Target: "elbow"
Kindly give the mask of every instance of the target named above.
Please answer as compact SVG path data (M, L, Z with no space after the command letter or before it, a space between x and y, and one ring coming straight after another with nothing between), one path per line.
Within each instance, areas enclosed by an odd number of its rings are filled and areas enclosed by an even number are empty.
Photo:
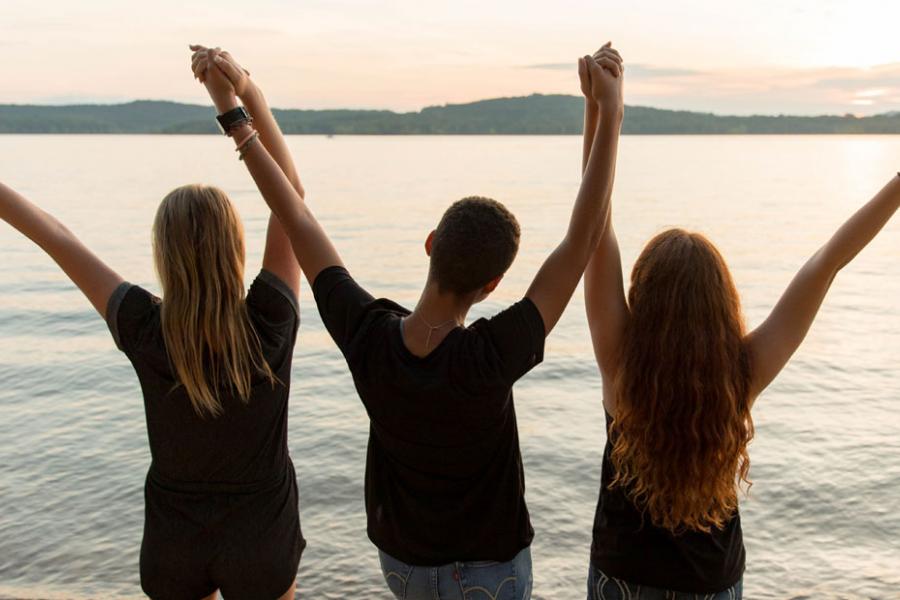
M849 261L828 248L828 246L824 246L817 251L803 269L818 279L826 281L829 287L839 272Z
M588 243L587 250L588 256L591 256L597 249L599 247L605 231L605 220L599 227L595 227L588 239Z
M595 221L594 226L589 233L587 240L587 251L589 256L594 254L599 247L603 239L607 229L609 221L608 215L608 211L606 211L603 217Z
M292 177L290 182L297 193L300 196L301 200L305 200L305 190L302 184L297 177Z
M813 256L810 262L816 265L817 270L829 274L830 278L834 278L840 270L844 268L849 263L852 258L848 258L829 245L825 245L818 250Z

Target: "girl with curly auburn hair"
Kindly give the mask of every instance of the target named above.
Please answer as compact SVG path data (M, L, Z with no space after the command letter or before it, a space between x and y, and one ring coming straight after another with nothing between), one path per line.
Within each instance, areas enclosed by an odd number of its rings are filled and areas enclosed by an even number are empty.
M610 220L585 275L585 303L595 353L602 376L607 433L600 494L594 522L588 589L588 600L687 598L741 599L745 556L738 506L738 490L750 488L748 444L754 433L751 411L755 398L771 383L803 341L836 274L872 240L900 206L900 177L894 177L872 200L851 217L799 271L767 319L751 333L745 330L738 294L726 264L714 245L702 235L674 228L660 233L647 244L634 266L626 301L618 243ZM590 156L596 109L586 93L584 157Z

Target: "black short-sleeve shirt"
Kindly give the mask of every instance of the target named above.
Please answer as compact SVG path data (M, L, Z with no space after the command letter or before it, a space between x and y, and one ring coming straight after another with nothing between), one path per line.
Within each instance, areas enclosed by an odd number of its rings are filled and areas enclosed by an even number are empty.
M509 560L531 543L533 532L524 498L525 485L511 385L543 359L545 332L541 315L529 299L521 300L495 316L454 330L424 359L410 353L402 340L401 321L410 311L387 299L375 299L357 284L343 267L330 267L318 275L312 288L324 324L347 360L357 390L371 420L365 488L369 537L382 551L413 565L439 565L462 560Z
M652 524L648 515L632 501L621 487L612 487L616 472L612 457L614 440L611 434L612 416L606 413L606 423L608 435L603 457L600 494L595 514L591 551L591 563L606 574L635 584L693 594L712 594L731 587L741 579L745 566L745 557L740 516L737 512L721 529L713 528L708 532L688 531L677 534Z
M297 300L292 290L273 273L263 270L253 282L246 297L246 306L250 321L260 341L263 355L279 382L273 387L263 375L254 377L250 399L246 404L230 393L218 394L224 411L218 417L198 416L182 386L177 386L162 336L159 299L141 287L123 282L109 300L107 321L116 344L130 360L138 376L143 393L152 461L151 474L176 486L252 485L282 475L289 461L287 446L287 415L292 356L299 323Z

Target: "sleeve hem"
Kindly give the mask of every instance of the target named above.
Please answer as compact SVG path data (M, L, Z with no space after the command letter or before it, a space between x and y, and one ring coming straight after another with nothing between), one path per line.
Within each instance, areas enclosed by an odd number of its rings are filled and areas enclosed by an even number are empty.
M528 307L531 314L530 318L533 322L534 327L531 331L535 334L539 334L537 339L533 340L533 348L535 351L535 364L542 362L544 357L544 350L546 339L546 327L541 314L538 308L530 298L526 297L523 300L523 305Z
M323 290L321 289L326 283L329 278L333 274L349 276L349 273L345 267L338 265L334 265L325 268L320 271L312 283L312 288L314 296L319 296Z
M300 313L299 308L299 303L296 295L287 283L270 271L263 269L257 278L262 281L280 293L290 304L294 311L298 321Z
M134 286L126 281L117 286L111 295L107 303L106 312L106 321L116 346L120 351L125 352L120 339L118 325L118 318L119 310L124 299L128 292Z

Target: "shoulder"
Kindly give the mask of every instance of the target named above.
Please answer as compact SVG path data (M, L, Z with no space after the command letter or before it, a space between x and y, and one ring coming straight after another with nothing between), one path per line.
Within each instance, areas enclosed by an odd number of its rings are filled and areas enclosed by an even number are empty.
M112 293L107 304L106 317L110 331L118 348L127 353L134 347L158 314L161 302L159 298L142 287L124 281Z
M348 294L363 297L367 296L371 300L371 296L358 284L345 267L336 265L323 269L316 277L312 284L312 289L315 300L320 306L326 303L335 291L340 290L344 296Z
M545 333L545 326L540 313L535 304L528 298L523 298L490 318L480 319L474 322L469 328L471 334L479 337L483 344L486 355L496 359L496 365L503 381L510 385L543 360Z
M375 298L366 304L363 311L358 320L355 331L352 336L348 339L349 345L355 345L359 348L364 347L368 348L373 344L396 331L398 322L410 314L409 310L393 301L385 298ZM359 346L360 342L364 345Z
M251 313L255 312L264 314L268 320L275 323L293 322L298 325L300 317L298 298L290 286L271 271L262 269L251 285L247 295L247 300L248 309Z
M517 335L528 334L529 338L545 338L545 328L543 319L537 307L531 299L526 297L488 318L477 319L470 327L473 331L493 335Z

